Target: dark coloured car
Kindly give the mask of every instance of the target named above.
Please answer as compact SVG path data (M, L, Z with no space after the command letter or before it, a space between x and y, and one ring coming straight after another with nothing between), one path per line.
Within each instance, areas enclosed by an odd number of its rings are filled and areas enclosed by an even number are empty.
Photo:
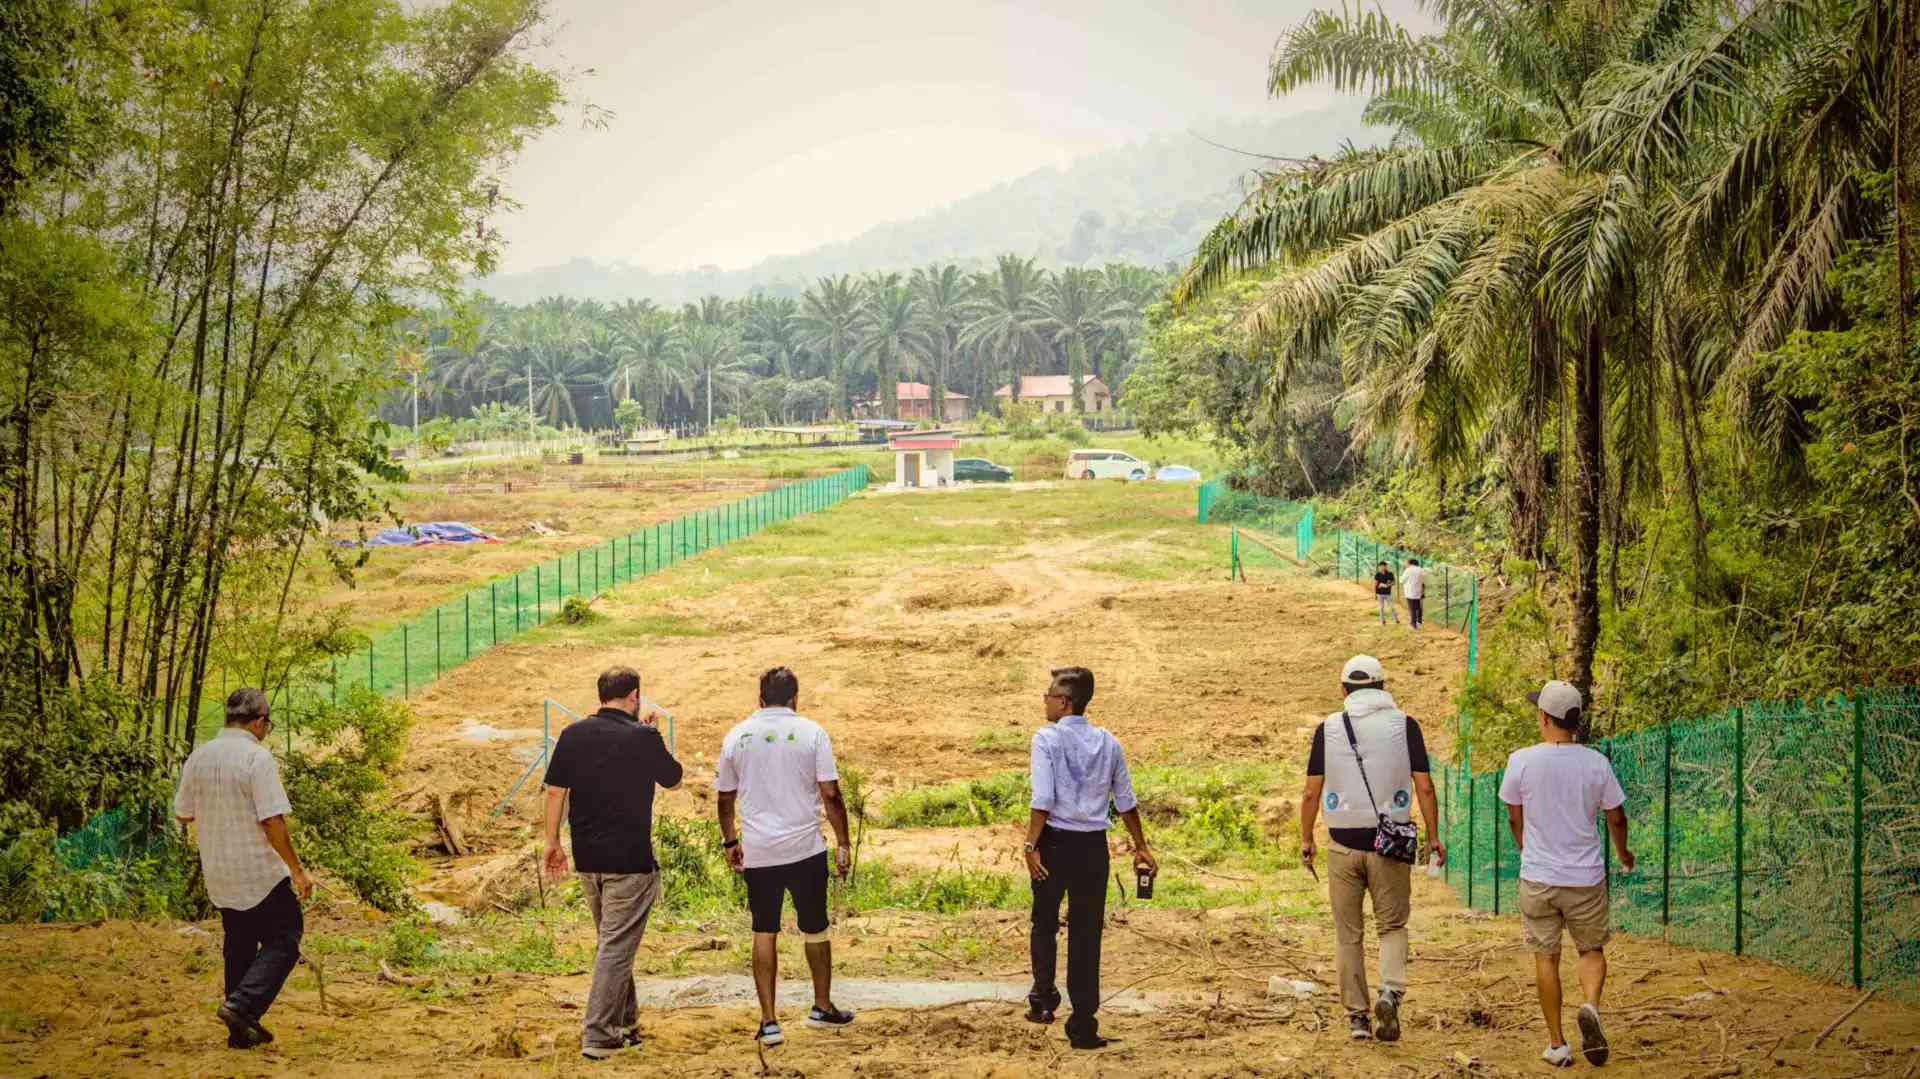
M1009 482L1013 477L1013 472L1009 469L984 459L974 458L959 458L954 461L953 470L953 477L956 482Z

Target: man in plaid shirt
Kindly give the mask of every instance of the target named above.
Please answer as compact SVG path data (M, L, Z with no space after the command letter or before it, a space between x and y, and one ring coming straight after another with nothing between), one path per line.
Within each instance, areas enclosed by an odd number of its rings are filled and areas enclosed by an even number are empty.
M291 845L286 822L290 809L275 759L263 743L272 728L267 697L257 688L240 688L225 701L225 730L193 751L184 766L174 805L176 818L195 828L207 894L222 916L226 995L216 1014L229 1028L229 1048L251 1048L272 1041L272 1035L260 1023L297 961L304 927L301 905L314 887Z

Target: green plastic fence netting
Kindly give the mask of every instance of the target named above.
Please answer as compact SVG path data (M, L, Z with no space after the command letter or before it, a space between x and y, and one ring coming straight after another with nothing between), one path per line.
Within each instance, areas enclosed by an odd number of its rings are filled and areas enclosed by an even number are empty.
M1607 856L1613 927L1690 946L1754 955L1832 980L1912 998L1920 996L1920 692L1908 686L1816 700L1754 703L1717 715L1641 731L1595 743L1610 759L1624 791L1636 868L1629 873ZM1438 771L1450 885L1473 908L1514 911L1519 862L1497 793L1501 774L1441 765Z
M727 504L696 511L592 547L576 550L490 582L374 637L365 648L316 669L300 672L275 700L276 708L310 709L335 700L352 687L405 695L481 652L552 620L570 597L589 597L804 514L834 506L868 485L869 475L864 465L813 479L792 483Z

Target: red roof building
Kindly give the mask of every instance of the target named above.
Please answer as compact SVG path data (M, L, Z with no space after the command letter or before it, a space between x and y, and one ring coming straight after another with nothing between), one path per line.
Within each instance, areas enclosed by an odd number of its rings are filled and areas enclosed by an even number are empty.
M856 416L860 418L895 418L903 420L933 419L931 389L927 384L912 382L901 382L896 384L898 415L893 417L879 417L880 406L878 401L861 402L856 407ZM948 390L945 394L944 422L961 422L971 417L971 402L969 397Z
M1020 384L1020 401L1036 403L1043 412L1068 412L1072 410L1072 391L1070 375L1043 375L1039 376L1022 376ZM1102 413L1112 409L1111 393L1102 379L1089 375L1083 379L1082 389L1087 413ZM1012 399L1011 384L1000 387L996 392L996 398Z

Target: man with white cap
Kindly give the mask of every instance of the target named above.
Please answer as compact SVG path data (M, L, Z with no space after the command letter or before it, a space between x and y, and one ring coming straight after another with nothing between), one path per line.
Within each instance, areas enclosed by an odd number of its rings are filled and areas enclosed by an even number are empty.
M1554 679L1527 697L1538 708L1539 743L1511 753L1498 796L1506 805L1511 832L1521 852L1519 900L1526 942L1534 957L1538 996L1551 1040L1542 1057L1552 1066L1571 1067L1574 1054L1563 1036L1559 963L1563 928L1579 952L1579 975L1585 999L1577 1014L1585 1059L1594 1066L1605 1065L1609 1053L1598 1010L1607 967L1603 948L1609 936L1609 910L1603 845L1594 820L1602 809L1622 867L1631 872L1635 860L1628 846L1623 792L1606 756L1574 740L1584 718L1583 696L1572 684Z
M1336 931L1336 971L1352 1038L1396 1041L1401 1033L1400 1010L1406 987L1411 868L1419 853L1410 811L1417 796L1435 859L1444 865L1445 849L1437 836L1438 806L1422 731L1386 691L1384 669L1374 656L1356 655L1345 664L1341 677L1346 709L1329 715L1314 731L1300 810L1303 863L1311 872L1316 852L1315 821L1324 809L1331 841L1328 849L1329 895ZM1369 994L1364 952L1363 899L1371 895L1379 942L1381 990L1369 1017Z

